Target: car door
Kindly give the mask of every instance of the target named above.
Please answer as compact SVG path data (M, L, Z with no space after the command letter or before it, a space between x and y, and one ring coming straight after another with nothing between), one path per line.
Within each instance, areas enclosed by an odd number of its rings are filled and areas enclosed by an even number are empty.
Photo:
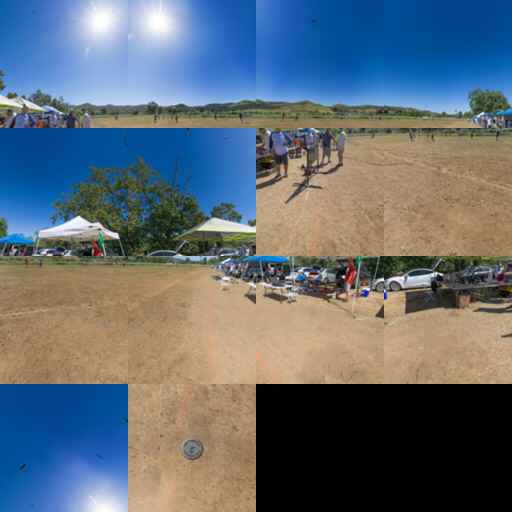
M430 287L431 283L432 275L432 271L425 269L420 269L409 272L404 280L404 288L410 289L413 288L417 288Z

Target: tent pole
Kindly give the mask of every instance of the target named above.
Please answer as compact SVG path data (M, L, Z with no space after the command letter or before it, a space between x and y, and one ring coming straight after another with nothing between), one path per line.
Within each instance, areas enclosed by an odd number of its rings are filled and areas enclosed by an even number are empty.
M119 241L123 257L126 257L122 243L120 238L119 237Z
M39 236L37 236L36 241L36 246L35 250L34 255L37 255L39 244L39 240L40 242Z

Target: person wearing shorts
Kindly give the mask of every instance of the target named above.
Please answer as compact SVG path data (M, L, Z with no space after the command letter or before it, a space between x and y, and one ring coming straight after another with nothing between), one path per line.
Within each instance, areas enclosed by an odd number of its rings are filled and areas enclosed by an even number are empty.
M356 270L353 258L348 259L348 264L345 275L345 285L346 301L348 302L352 288L355 282L357 275L357 270Z
M281 178L281 167L284 166L284 177L288 178L288 166L289 162L288 155L288 146L292 143L292 139L285 133L278 129L270 135L270 147L272 151L276 168L276 178Z
M343 168L344 162L343 163L345 147L346 139L346 134L344 130L341 130L337 144L338 160L338 166Z

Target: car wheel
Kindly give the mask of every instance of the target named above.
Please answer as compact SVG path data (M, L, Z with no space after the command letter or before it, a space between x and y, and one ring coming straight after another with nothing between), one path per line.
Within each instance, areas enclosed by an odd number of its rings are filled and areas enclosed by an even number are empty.
M401 290L402 288L400 284L396 282L391 282L389 286L390 290L394 292L402 291Z
M385 286L384 282L383 282L376 284L375 290L380 293L384 292Z

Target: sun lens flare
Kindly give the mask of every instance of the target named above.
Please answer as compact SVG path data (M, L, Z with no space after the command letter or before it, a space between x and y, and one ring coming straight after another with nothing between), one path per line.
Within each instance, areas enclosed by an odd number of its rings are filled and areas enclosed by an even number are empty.
M94 8L90 16L90 27L92 31L96 34L102 34L106 33L113 27L114 23L114 16L112 11L106 8Z
M158 35L162 35L167 34L170 30L170 25L171 25L169 17L161 10L157 10L149 13L147 19L148 29L153 33Z

